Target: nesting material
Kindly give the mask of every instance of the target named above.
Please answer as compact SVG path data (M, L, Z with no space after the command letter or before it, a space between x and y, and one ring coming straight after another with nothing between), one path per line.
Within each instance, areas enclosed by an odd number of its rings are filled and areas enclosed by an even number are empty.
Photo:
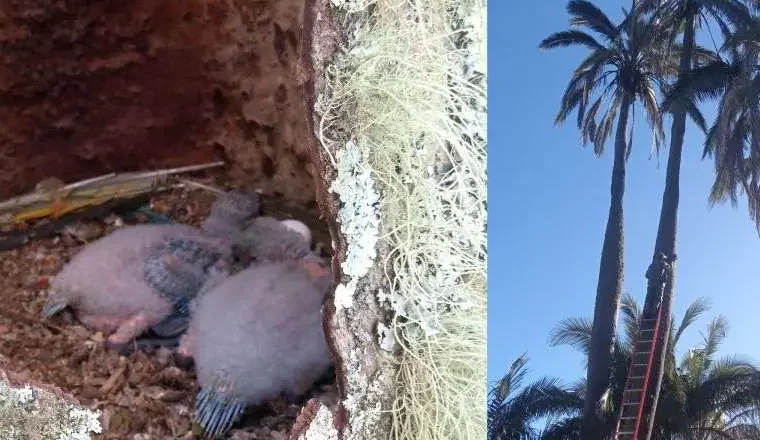
M183 370L175 366L167 349L162 349L150 354L140 353L125 357L103 348L103 334L89 332L67 315L45 322L38 317L45 299L47 282L83 244L69 233L60 236L31 242L23 247L0 253L0 300L4 303L0 315L0 358L30 380L58 387L77 398L85 408L100 411L103 434L91 437L101 439L193 439L191 420L197 384L194 372ZM226 437L233 439L286 439L300 409L299 405L273 401L261 407L250 410L244 420ZM202 190L176 190L156 197L151 201L152 209L180 222L200 225L216 195ZM315 387L309 395L331 404L337 399L334 383ZM315 227L319 213L297 213L297 218L311 225L316 240L324 240L324 228ZM295 214L282 212L271 199L265 199L261 212L281 218L289 218ZM99 223L103 232L108 233L121 223L113 218ZM74 229L88 225L74 225Z

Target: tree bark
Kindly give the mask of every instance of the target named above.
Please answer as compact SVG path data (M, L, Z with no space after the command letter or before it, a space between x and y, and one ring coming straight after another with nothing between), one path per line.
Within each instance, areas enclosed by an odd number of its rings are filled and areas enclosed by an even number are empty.
M614 158L610 190L611 194L610 206L601 256L590 350L587 373L587 388L584 405L583 438L590 440L599 440L599 416L598 411L600 400L608 385L610 376L611 358L613 348L618 307L623 279L623 248L624 242L623 219L623 203L625 184L626 131L630 108L634 98L627 94L622 101L616 132Z
M392 415L390 411L394 394L396 367L396 356L380 348L376 335L378 323L384 323L391 312L377 298L376 292L381 288L386 289L386 275L381 264L375 264L358 284L352 307L340 310L335 305L334 291L328 296L323 307L323 327L334 358L339 398L337 407L327 407L313 400L299 417L291 433L291 439L357 440L362 439L386 439L391 437ZM339 15L332 9L328 0L306 0L301 68L303 73L306 101L302 111L313 116L310 126L314 133L318 132L320 114L315 110L317 97L327 91L323 73L331 61L335 51L348 42ZM333 169L325 152L316 144L316 136L309 140L309 149L314 165L318 204L328 222L335 252L332 265L336 280L343 280L342 264L345 260L347 244L337 221L341 201L328 189ZM390 252L387 244L379 243L377 247L377 262Z
M659 334L656 340L655 351L650 379L650 385L646 395L652 397L645 410L647 430L643 440L649 440L652 434L660 391L664 374L667 346L669 338L675 281L675 270L677 223L677 215L680 192L680 171L686 120L686 112L683 106L675 107L671 131L671 142L667 166L665 186L658 229L652 261L650 268L655 267L659 255L664 255L669 264L666 270L666 283L657 282L656 277L648 278L644 310L648 309L661 300L662 315ZM679 74L684 75L690 70L694 41L694 15L687 18L683 40L683 50L680 61Z

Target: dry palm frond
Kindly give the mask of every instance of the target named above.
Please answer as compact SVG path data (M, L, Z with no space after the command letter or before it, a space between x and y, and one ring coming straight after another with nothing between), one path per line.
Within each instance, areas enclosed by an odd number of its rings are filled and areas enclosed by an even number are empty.
M170 176L178 174L198 171L224 165L223 161L147 172L112 173L65 185L61 183L51 188L46 188L41 184L55 182L55 178L42 182L35 191L0 203L0 224L15 223L49 217L59 217L86 208L99 206L114 199L129 198L170 187L167 183Z

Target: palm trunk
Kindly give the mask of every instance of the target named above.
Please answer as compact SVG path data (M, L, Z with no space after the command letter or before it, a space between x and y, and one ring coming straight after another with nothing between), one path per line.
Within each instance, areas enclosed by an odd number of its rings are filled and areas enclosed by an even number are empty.
M608 386L610 377L611 357L613 348L618 307L623 279L623 246L624 242L623 219L623 201L625 185L626 130L632 97L626 94L623 98L618 119L611 184L611 198L601 257L592 331L587 373L587 388L584 405L584 438L590 440L599 440L599 419L597 410L601 398Z
M644 440L649 440L652 434L660 391L664 374L668 339L670 330L675 281L677 214L679 202L680 170L686 121L686 112L682 106L675 109L671 131L671 139L661 211L651 268L655 267L659 255L663 254L670 263L665 276L665 283L657 282L656 277L648 277L644 310L646 310L662 298L662 318L660 335L656 342L656 349L651 372L650 388L647 395L652 397L647 407L647 428ZM683 51L681 56L679 70L682 76L691 69L691 61L694 44L694 17L687 18L683 40Z

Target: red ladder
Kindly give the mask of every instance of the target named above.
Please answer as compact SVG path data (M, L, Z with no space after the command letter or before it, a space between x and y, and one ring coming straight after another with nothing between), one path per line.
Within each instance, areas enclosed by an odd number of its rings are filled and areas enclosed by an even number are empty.
M638 440L644 417L644 410L647 400L647 390L649 386L652 367L663 309L662 304L658 310L656 318L641 318L639 329L624 389L614 439L619 440Z

